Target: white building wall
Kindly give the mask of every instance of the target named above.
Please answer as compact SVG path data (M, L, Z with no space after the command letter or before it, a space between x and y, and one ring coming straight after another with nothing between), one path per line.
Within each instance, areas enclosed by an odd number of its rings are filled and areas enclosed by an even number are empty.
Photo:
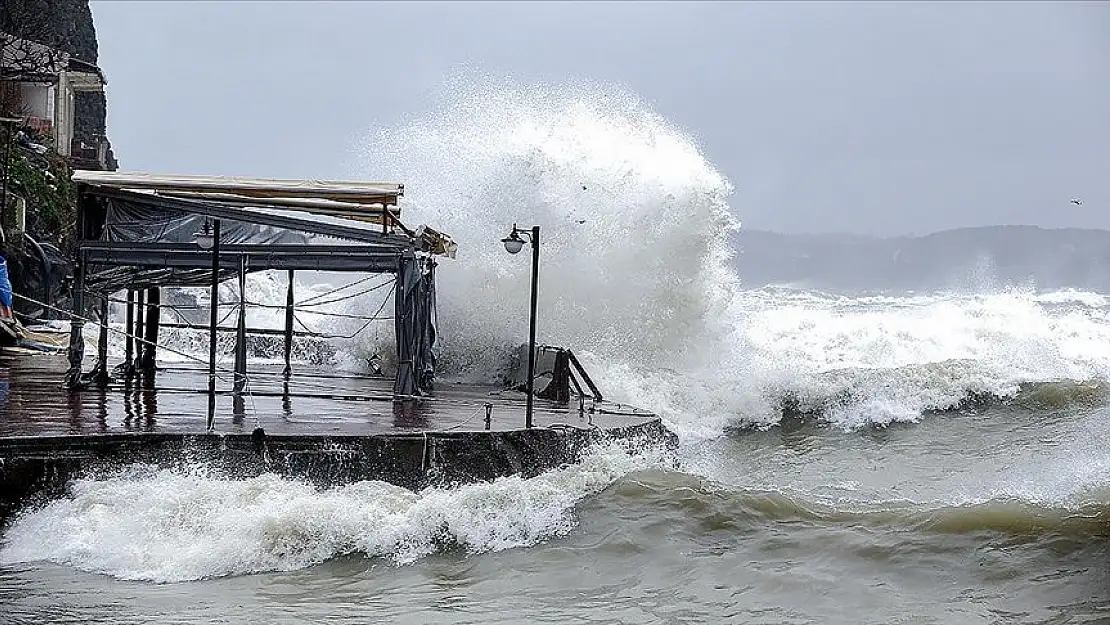
M54 120L54 85L38 83L19 83L19 95L22 109L19 113L28 116Z

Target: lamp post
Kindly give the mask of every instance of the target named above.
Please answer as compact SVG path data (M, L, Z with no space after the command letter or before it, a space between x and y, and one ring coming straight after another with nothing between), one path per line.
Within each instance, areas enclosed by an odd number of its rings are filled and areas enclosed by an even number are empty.
M523 247L524 242L520 235L528 236L532 249L532 268L528 358L526 392L526 428L533 428L533 403L535 368L536 326L537 312L540 229L538 225L532 226L531 230L521 230L514 224L511 233L502 240L507 252L514 254L520 252Z
M198 247L204 250L212 250L212 267L210 305L210 338L208 382L208 422L207 427L210 432L214 425L215 401L215 377L217 342L218 302L220 250L219 246L220 238L220 220L216 219L212 225L206 217L202 232L196 233L195 238Z

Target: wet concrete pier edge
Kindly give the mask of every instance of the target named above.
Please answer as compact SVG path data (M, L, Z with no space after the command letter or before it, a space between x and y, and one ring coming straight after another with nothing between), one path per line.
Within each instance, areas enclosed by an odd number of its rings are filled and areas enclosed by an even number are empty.
M201 463L229 477L248 478L268 472L306 480L323 487L363 480L380 480L414 490L427 486L447 486L513 475L531 476L579 460L589 445L604 441L619 442L630 454L659 444L673 449L678 440L656 417L615 429L541 428L500 431L402 433L364 436L268 435L260 428L249 434L127 433L85 436L0 437L0 524L21 508L62 496L72 478L106 476L133 462L169 467Z

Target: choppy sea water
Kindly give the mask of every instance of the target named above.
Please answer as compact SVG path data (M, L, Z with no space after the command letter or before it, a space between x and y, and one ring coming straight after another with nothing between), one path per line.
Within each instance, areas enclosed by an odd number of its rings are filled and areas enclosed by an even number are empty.
M497 240L511 222L543 224L541 340L574 347L610 397L659 411L681 440L677 465L650 450L636 457L602 448L582 463L535 477L414 493L371 481L324 490L272 476L241 480L212 475L202 466L174 472L134 466L114 478L74 482L69 496L22 514L5 528L0 544L0 622L208 623L411 622L1094 623L1110 617L1110 297L1078 291L1041 292L984 284L955 293L852 294L738 284L729 268L728 235L742 209L728 204L731 187L689 138L631 98L592 88L550 89L463 86L440 111L369 138L364 177L395 177L408 183L407 215L449 231L460 243L460 259L440 265L441 365L445 376L489 379L525 333L528 266L498 250ZM337 365L357 368L366 355L388 349L388 333L371 330L334 346ZM252 276L253 297L282 302L281 280ZM188 332L168 332L164 340L185 352L206 350ZM370 295L344 302L336 312L374 311L379 303ZM308 276L298 292L321 290ZM350 318L329 329L347 333Z
M601 448L587 462L536 477L415 493L373 482L322 490L273 476L237 481L209 475L202 469L164 472L137 466L113 479L76 483L71 496L24 515L7 528L0 554L0 611L8 622L225 622L229 623L586 621L642 623L691 621L884 623L1105 622L1110 616L1110 389L1095 370L1076 378L1016 375L1003 389L983 385L1004 380L967 373L1001 366L984 358L955 358L964 336L942 364L839 370L820 410L787 416L772 425L736 415L716 436L686 432L679 451L680 469L653 452L636 457ZM936 325L936 315L985 305L1043 315L1041 323L1071 323L1058 337L1110 328L1110 308L1090 294L1071 293L920 297L870 301L795 294L764 295L763 313L804 318L799 307L845 329L860 327L862 315L919 329ZM873 407L881 389L885 401L920 407L917 417L890 421ZM1090 340L1088 350L1069 355L1070 365L1102 366L1101 343ZM827 373L795 371L796 395L809 386L828 390ZM982 336L1014 338L1016 325L1004 323ZM929 404L935 397L954 398L951 406ZM854 388L858 399L846 399L842 387ZM669 416L679 432L686 416ZM793 349L782 339L775 349Z

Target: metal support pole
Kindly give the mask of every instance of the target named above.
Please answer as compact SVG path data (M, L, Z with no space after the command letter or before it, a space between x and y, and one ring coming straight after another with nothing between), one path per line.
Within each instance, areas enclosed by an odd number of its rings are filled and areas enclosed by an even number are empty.
M159 339L160 319L160 287L155 287L147 289L144 347L140 370L143 384L145 388L153 388L155 376L157 357L157 344Z
M145 302L145 290L138 290L136 293L136 314L132 330L132 334L136 337L135 358L131 365L133 370L137 371L141 364L145 346L141 340L144 336Z
M530 312L529 335L528 369L526 405L526 428L533 428L533 409L535 366L536 332L538 288L540 237L540 227L537 225L532 227L531 237L532 255L531 302Z
M233 390L235 394L241 393L246 386L246 306L245 289L246 267L246 256L240 254L238 272L239 300L239 306L235 348L234 383Z
M84 301L85 270L84 253L79 247L76 253L76 263L74 271L74 281L72 295L72 305L71 330L67 356L69 365L65 378L65 387L70 390L79 390L83 385L81 378L84 349L83 331L85 310Z
M294 311L294 270L288 270L288 282L285 315L284 340L284 368L283 375L287 378L291 376L291 355L293 335Z
M82 364L84 353L83 331L85 311L84 299L86 264L85 250L81 246L81 242L87 239L85 216L86 197L78 189L76 224L76 237L77 241L75 253L74 278L71 295L72 310L70 320L71 325L70 338L67 353L69 367L64 378L64 387L70 390L79 390L83 387L82 374Z
M214 426L216 369L217 341L217 332L219 301L220 230L221 226L220 219L215 219L213 225L212 270L210 303L209 358L208 385L208 419L207 428L210 432Z
M123 369L123 373L125 380L129 380L133 374L133 368L134 348L135 344L133 332L135 320L135 291L132 289L127 289L127 296L125 330L126 334L125 341L125 355Z
M108 295L105 294L100 296L99 317L99 327L97 351L97 361L95 369L94 381L98 388L106 388L110 380L108 369L108 342L109 338L108 334L109 304Z

